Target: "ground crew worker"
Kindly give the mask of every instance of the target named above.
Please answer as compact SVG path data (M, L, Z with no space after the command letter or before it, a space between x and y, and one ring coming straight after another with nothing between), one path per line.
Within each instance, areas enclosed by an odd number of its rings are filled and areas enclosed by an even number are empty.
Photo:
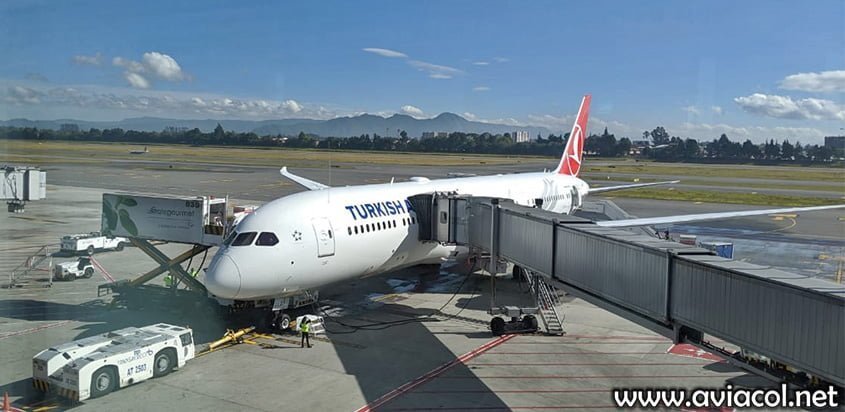
M299 326L301 333L301 347L305 347L305 343L310 348L312 347L309 336L310 328L310 319L304 317L302 322Z

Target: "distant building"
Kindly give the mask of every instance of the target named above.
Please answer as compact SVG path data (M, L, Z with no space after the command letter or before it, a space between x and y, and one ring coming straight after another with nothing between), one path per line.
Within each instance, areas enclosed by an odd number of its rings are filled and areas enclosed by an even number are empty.
M163 133L174 134L184 133L188 131L187 127L168 126L163 129Z
M845 152L845 136L826 136L824 146L832 149L836 152L840 154Z
M447 138L449 133L447 132L423 132L422 135L422 139L437 138Z
M530 138L528 131L516 131L511 134L511 136L512 140L516 143L520 143L527 142L531 139Z
M80 130L79 126L77 124L71 123L67 123L65 124L61 124L59 130L62 132L79 132Z

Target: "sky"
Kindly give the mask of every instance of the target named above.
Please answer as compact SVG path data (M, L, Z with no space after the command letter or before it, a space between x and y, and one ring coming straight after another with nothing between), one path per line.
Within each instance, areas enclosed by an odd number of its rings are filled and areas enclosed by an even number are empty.
M234 2L212 1L11 1L0 4L0 118L111 120L144 116L195 119L233 119L330 118L368 113L388 116L399 112L423 119L448 111L472 120L509 124L544 126L557 133L569 130L582 95L593 94L590 132L606 127L615 135L642 138L642 132L663 125L671 135L709 140L725 133L734 140L775 138L819 144L824 136L845 133L845 0L798 3L787 1L632 2L628 1L366 1Z

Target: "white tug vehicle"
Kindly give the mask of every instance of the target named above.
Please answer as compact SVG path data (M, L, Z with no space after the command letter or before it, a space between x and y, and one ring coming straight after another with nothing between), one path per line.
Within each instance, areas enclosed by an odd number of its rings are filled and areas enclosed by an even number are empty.
M63 397L76 401L99 397L117 389L152 378L165 376L195 357L192 329L161 323L140 328L130 327L52 347L37 354L33 359L33 385L41 391L53 391Z

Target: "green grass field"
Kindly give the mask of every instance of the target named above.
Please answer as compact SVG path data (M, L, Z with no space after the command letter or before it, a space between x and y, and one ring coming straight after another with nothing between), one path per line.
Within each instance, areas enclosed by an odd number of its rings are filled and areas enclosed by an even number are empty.
M329 163L342 167L353 167L357 165L408 165L452 167L463 166L524 164L539 170L554 164L556 159L539 157L455 154L343 151L303 149L238 147L197 147L182 145L148 145L150 153L136 156L128 152L144 148L141 144L54 141L44 142L0 139L0 162L47 166L51 164L99 164L106 160L130 160L163 162L159 164L139 164L139 168L152 171L165 171L216 172L215 165L241 165L278 167L284 165L296 167L324 167ZM845 167L811 167L687 164L647 162L636 162L629 160L586 158L582 176L599 186L607 177L618 182L637 179L641 182L678 179L687 184L710 186L714 190L694 190L660 187L614 192L611 196L699 202L712 202L744 204L806 206L842 203L842 199L830 198L749 193L754 190L780 189L825 191L845 195ZM718 187L737 187L749 188L748 192L720 191ZM730 179L750 179L739 184Z
M590 166L587 162L582 172L586 174L599 176L603 174L628 174L638 176L646 175L687 176L702 178L745 178L775 180L829 182L841 183L845 182L845 168L838 167L822 168L818 167L764 166L731 165L691 164L643 162L639 163L621 162L617 165L604 165Z
M140 155L129 154L130 150L140 150L144 145L138 144L54 141L42 142L0 139L0 161L39 164L68 163L96 163L106 159L157 161L178 163L187 161L194 162L222 164L272 166L316 166L323 167L330 162L337 164L365 164L443 166L493 165L531 164L546 165L555 161L547 158L487 155L386 152L337 151L306 149L227 147L196 147L184 145L147 145L151 153Z
M801 207L830 205L843 203L842 199L765 194L758 194L735 192L718 192L702 190L695 190L660 188L641 188L643 189L624 190L616 192L608 193L606 197L611 198L618 197L682 201L693 202L739 204L769 206L782 206Z

